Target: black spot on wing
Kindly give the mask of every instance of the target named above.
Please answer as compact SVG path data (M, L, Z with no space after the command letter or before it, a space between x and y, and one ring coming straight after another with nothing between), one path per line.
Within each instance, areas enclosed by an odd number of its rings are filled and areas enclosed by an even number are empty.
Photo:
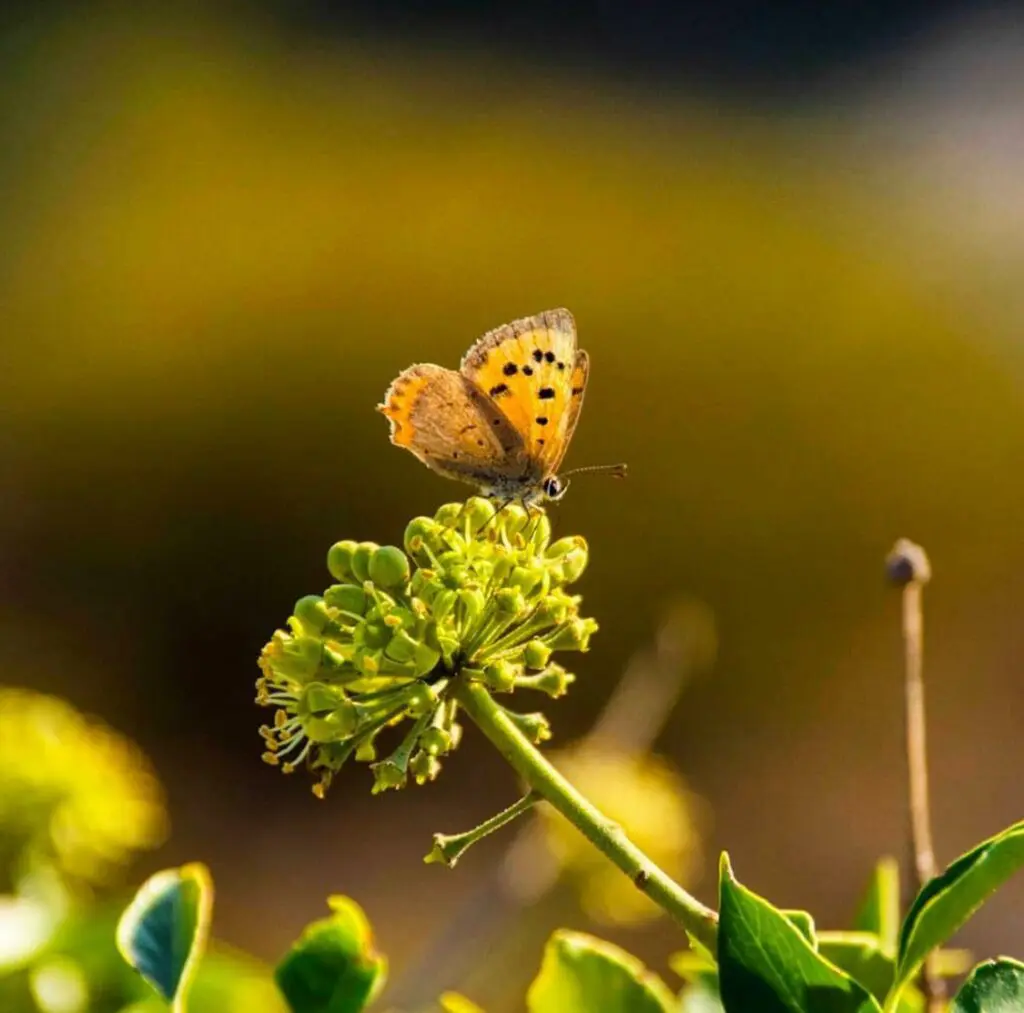
M516 364L511 362L507 362L503 368L504 375L509 376L513 376L518 372L518 368Z
M539 399L544 400L553 399L555 396L555 392L554 388L548 387L542 387L538 392Z
M534 371L529 365L522 366L523 375L528 376L532 376Z
M547 351L544 356L545 360L549 363L553 363L555 360L555 354L551 351Z
M535 423L541 426L547 426L549 419L545 416L539 416L535 419Z
M536 362L540 363L544 358L544 353L539 349L535 349L533 353L533 358Z
M490 388L488 393L493 399L509 393L509 389L508 385L504 383L500 383Z
M584 387L574 387L571 391L572 396L581 396L584 391Z

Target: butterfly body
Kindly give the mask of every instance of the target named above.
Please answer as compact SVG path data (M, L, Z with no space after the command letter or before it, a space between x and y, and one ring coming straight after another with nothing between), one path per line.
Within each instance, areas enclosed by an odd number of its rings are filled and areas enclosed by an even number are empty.
M467 351L457 371L430 364L413 365L393 381L379 410L390 420L392 442L409 450L431 469L443 475L475 485L485 495L504 501L519 500L529 505L562 497L567 484L557 474L576 426L583 401L589 369L588 354L577 347L575 323L569 310L557 309L517 320L488 332Z

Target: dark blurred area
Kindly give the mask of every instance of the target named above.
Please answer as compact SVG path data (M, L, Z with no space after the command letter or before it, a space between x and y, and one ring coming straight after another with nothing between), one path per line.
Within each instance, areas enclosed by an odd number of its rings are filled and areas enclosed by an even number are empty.
M468 896L501 849L478 846L453 873L421 864L433 832L464 829L514 800L512 775L474 731L436 784L371 799L365 768L346 771L324 802L259 762L256 655L298 597L326 586L325 551L339 537L398 542L408 518L465 495L392 446L374 406L397 371L421 359L453 367L476 336L506 320L563 304L573 310L594 370L569 465L628 460L628 483L581 478L555 512L556 531L588 538L592 563L579 589L602 626L569 697L547 708L559 743L583 736L670 598L693 593L715 611L721 644L715 674L689 689L657 742L714 812L706 854L727 846L742 879L783 906L811 908L821 926L842 924L876 856L905 847L898 597L883 586L884 553L903 534L927 546L936 572L925 606L937 848L942 861L1019 817L1024 476L1020 275L1024 262L1021 17L969 3L767 4L489 4L11 5L0 38L0 660L3 682L59 694L135 739L151 757L170 795L171 841L137 871L201 857L218 880L216 933L264 957L278 955L331 892L349 892L366 908L397 968L420 947L431 917ZM1017 883L989 905L964 938L982 956L1006 949L1024 893ZM681 946L675 930L661 924L614 937L652 961ZM712 900L710 875L695 890Z

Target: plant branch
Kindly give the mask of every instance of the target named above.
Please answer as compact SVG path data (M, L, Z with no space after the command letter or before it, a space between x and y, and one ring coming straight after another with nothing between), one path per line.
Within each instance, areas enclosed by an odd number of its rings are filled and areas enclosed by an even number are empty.
M631 842L621 828L606 817L581 795L527 739L482 685L462 679L456 684L455 693L463 709L532 790L550 804L623 872L629 877L638 888L676 921L693 937L712 952L716 950L718 916L681 887Z

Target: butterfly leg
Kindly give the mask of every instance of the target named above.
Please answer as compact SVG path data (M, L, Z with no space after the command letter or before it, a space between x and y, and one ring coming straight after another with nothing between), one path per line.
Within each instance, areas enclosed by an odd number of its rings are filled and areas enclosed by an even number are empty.
M539 525L540 516L545 512L539 506L535 511L532 504L526 497L522 497L518 501L525 511L527 515L527 524L524 529L524 537L528 540L532 538L536 532L536 527L530 532L530 524Z
M515 501L511 498L507 498L500 501L500 505L494 513L481 527L478 533L483 533L493 522L496 526L500 514L510 505Z

